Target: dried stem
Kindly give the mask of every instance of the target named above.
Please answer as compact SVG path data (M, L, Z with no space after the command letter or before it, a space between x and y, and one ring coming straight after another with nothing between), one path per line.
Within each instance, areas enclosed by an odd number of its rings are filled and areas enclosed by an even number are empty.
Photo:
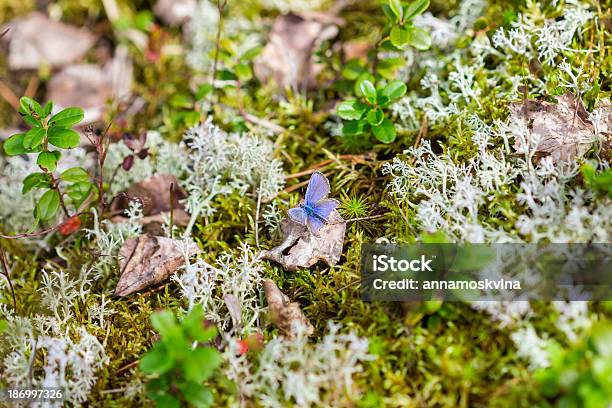
M57 230L72 220L68 219L62 223L46 229L37 232L31 233L25 233L14 235L10 235L0 234L0 238L10 239L29 238L39 237L47 234ZM80 212L82 213L75 214L74 217L78 217L86 212Z
M218 66L220 47L221 36L222 32L223 20L223 14L225 7L227 4L227 0L217 0L216 2L218 13L219 11L219 17L216 35L215 45L215 49L213 65L213 69L211 75L211 90L212 88L210 99L211 97L211 108L214 101L214 84L217 72Z

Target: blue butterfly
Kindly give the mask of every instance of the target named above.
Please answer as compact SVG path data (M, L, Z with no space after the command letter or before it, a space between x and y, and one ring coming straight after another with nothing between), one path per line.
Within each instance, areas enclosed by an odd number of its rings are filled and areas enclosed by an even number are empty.
M301 203L299 207L289 209L288 214L291 219L300 224L307 226L311 233L317 236L319 231L328 221L329 215L338 207L339 203L337 200L326 198L330 191L330 185L326 177L321 172L315 172L311 177L305 195L305 200Z

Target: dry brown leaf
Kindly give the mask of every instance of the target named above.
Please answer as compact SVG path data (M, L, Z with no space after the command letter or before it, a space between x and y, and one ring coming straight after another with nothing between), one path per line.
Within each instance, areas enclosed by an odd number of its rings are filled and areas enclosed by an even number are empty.
M273 24L268 41L262 52L254 62L254 72L258 79L263 82L274 81L279 88L283 89L290 87L296 90L303 90L316 85L315 78L322 67L314 62L313 54L321 43L336 36L339 30L338 26L344 24L343 20L330 14L313 12L297 14L291 13L277 17Z
M531 146L533 157L537 159L548 156L552 158L553 162L571 161L584 155L598 139L593 124L588 121L588 115L580 100L575 98L572 94L568 93L558 98L558 104L542 101L530 100L519 103L510 104L511 120L522 122L528 129L527 144ZM514 147L516 152L524 154L531 148L517 138Z
M306 328L305 333L308 337L314 332L314 328L310 323L301 310L298 303L294 302L290 302L289 298L284 294L280 290L274 282L269 279L264 279L263 286L265 293L271 319L274 324L287 338L291 339L296 336L296 324Z
M149 235L141 235L141 236L127 240L120 250L120 257L119 266L122 273L115 291L116 296L126 296L150 286L164 281L186 262L183 254L177 246L175 241L169 238ZM196 244L191 244L188 250L189 256L195 255L200 250Z
M170 191L173 187L173 209L184 209L180 201L187 198L187 193L181 188L179 183L175 176L167 174L158 174L148 178L129 187L113 204L112 211L124 210L128 208L131 201L136 200L142 204L143 216L149 216L158 214L165 212L170 211L171 207L170 202Z
M85 29L50 20L43 14L35 12L23 18L15 20L10 23L10 30L6 36L9 40L9 68L14 69L37 69L43 64L48 64L54 67L62 66L73 62L83 57L95 42L95 36Z
M319 230L319 237L314 236L306 227L287 218L282 223L281 228L283 236L283 242L278 246L268 251L262 252L262 258L275 261L279 263L288 271L294 271L301 267L311 267L320 260L330 265L335 265L339 260L341 255L346 227L346 223L338 213L334 210L329 217L329 222Z
M190 20L193 14L196 10L197 4L196 0L158 0L154 7L154 14L168 25L180 25Z
M115 53L115 57L103 67L90 64L80 64L68 66L52 77L48 87L47 99L55 102L54 112L67 107L79 106L84 109L84 119L83 124L91 123L99 120L107 108L109 100L124 100L129 98L132 83L133 66L126 47L118 47Z
M187 193L181 188L179 183L175 176L166 174L158 174L131 186L113 202L111 210L115 211L119 211L127 209L131 201L139 201L142 205L143 217L139 221L142 225L150 226L149 233L159 232L161 226L170 214L170 192L171 186L174 186L173 201L173 224L179 226L186 226L190 218L181 201L187 197ZM120 216L112 218L113 222L117 223L126 222L127 218Z

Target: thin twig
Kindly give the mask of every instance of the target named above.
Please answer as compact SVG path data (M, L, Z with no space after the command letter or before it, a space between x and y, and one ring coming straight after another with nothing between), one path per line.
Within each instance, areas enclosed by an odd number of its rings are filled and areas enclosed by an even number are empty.
M347 220L346 219L346 223L357 221L368 220L381 218L386 216L386 214L381 214L377 215L363 217L355 218Z
M24 95L31 98L35 95L39 85L39 79L38 75L34 74L29 81L25 91L24 90Z
M46 229L37 232L31 233L25 233L13 235L6 235L0 233L0 238L11 239L28 238L32 238L42 236L55 231L59 229L72 220L68 219L62 223ZM86 212L82 212L74 215L74 217L80 216Z
M53 189L57 191L59 196L60 205L66 217L70 220L71 216L67 208L63 197L63 193L59 187L59 183L58 179L55 178L51 172L48 172L49 175L51 179L51 184Z
M17 111L19 111L20 104L19 103L19 99L16 95L4 82L0 81L0 96L4 99Z
M115 375L118 375L138 365L140 360L136 360L118 369L115 373Z
M211 90L210 94L211 102L211 108L214 101L214 94L215 96L214 88L214 84L217 72L218 66L219 57L220 45L223 23L223 12L225 7L227 3L227 0L216 0L217 8L219 13L219 17L216 35L215 45L215 49L213 65L213 69L211 75Z

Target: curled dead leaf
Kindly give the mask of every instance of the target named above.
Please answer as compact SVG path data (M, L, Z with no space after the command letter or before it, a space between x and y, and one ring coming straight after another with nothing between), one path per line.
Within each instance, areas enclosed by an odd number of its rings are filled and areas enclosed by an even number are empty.
M274 324L286 337L290 339L294 338L296 334L296 330L299 330L299 326L303 327L307 336L313 335L314 329L301 310L298 303L294 302L290 302L289 298L281 292L277 285L271 279L264 279L263 286L265 293L271 319Z
M11 24L11 29L5 37L9 39L9 58L8 62L11 69L37 69L43 64L48 64L53 67L62 66L73 62L83 57L95 42L95 36L87 30L51 20L41 13L34 12L25 17L14 20Z
M335 265L339 260L341 255L346 227L346 223L335 209L329 216L328 223L319 230L319 237L315 236L304 226L288 218L284 219L281 225L281 229L283 236L283 242L278 246L262 253L262 259L272 260L279 263L288 271L294 271L301 267L307 268L312 266L320 260L330 265Z
M557 104L544 101L528 100L523 102L510 104L511 120L520 122L528 129L527 140L523 141L517 138L514 145L516 151L523 154L528 153L532 154L535 159L550 156L555 163L561 161L571 161L583 156L593 145L598 139L594 126L589 120L589 116L581 101L570 92L558 98Z
M121 276L115 290L115 296L126 296L152 285L161 283L173 274L185 261L183 253L177 246L176 241L169 238L149 235L143 235L125 241L119 253L120 258L119 265L121 272ZM188 255L192 256L199 252L198 246L194 243L188 247Z
M283 89L290 87L296 90L303 90L316 85L315 77L321 70L321 66L314 61L314 53L322 42L335 37L339 31L338 26L343 25L345 21L333 15L317 12L296 14L291 13L277 17L273 24L268 41L262 52L254 62L254 72L258 79L263 82L274 81L279 88Z

